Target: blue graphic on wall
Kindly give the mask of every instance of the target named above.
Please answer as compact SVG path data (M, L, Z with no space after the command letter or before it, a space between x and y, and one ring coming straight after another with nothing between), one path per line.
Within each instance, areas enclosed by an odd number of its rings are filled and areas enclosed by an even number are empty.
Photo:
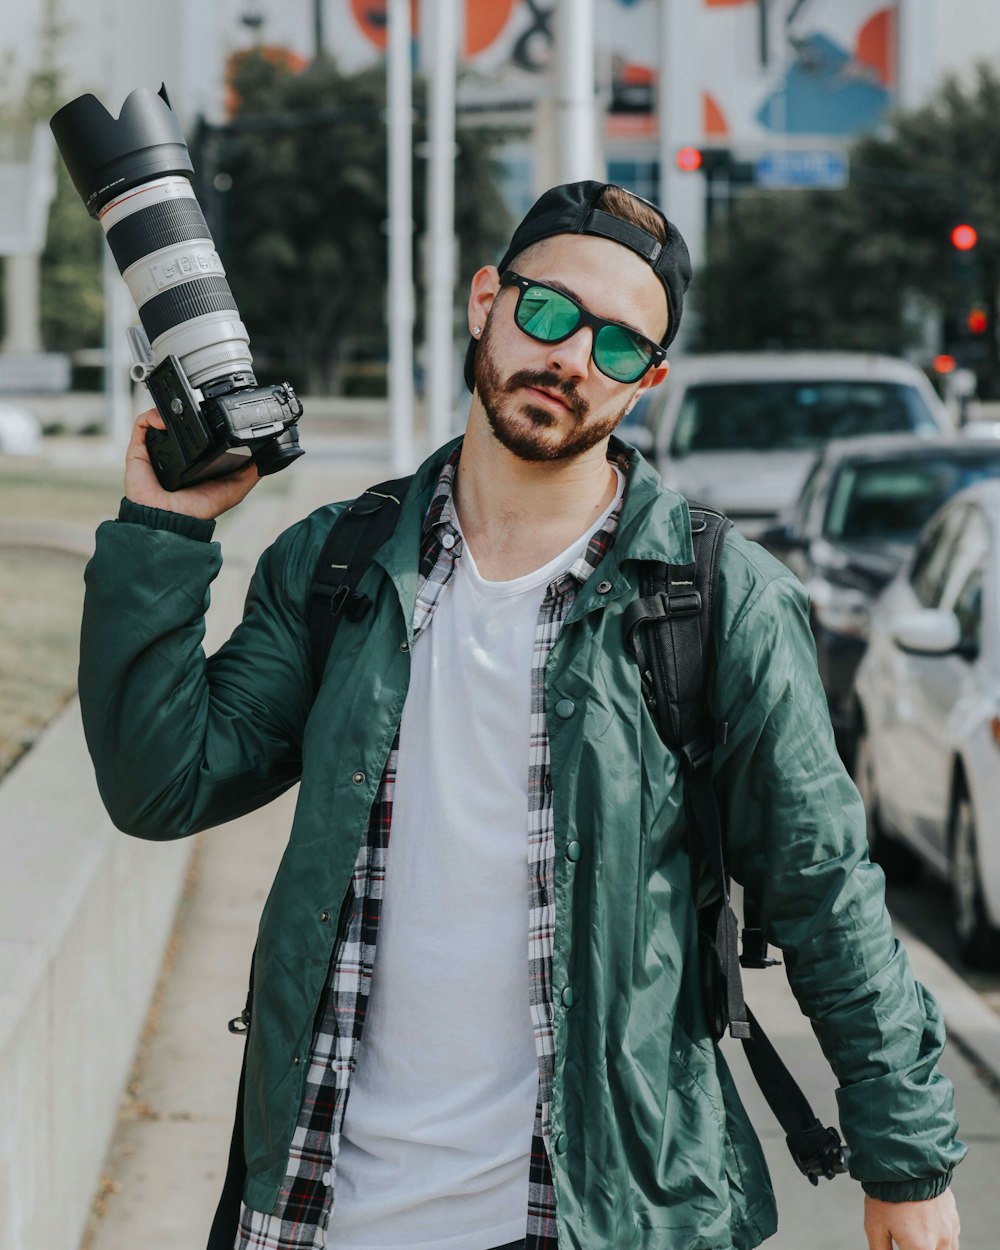
M795 42L796 60L787 73L783 85L779 85L763 104L756 118L766 128L779 133L821 135L849 135L874 128L882 119L891 97L886 89L871 80L846 49L824 35L814 34Z

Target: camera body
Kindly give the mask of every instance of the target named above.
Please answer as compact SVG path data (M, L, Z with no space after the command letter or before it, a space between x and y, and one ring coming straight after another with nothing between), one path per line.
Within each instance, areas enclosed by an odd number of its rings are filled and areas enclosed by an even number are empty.
M302 413L302 404L288 383L258 387L252 374L235 375L199 392L192 388L176 357L171 354L145 378L155 404L168 426L164 431L149 429L146 440L151 462L161 484L170 491L241 469L252 460L263 476L285 466L289 453L298 449L295 424Z
M165 490L176 490L239 470L252 461L262 475L277 472L303 454L296 429L303 407L289 384L259 385L252 368L248 334L239 314L211 235L191 184L193 168L180 126L163 85L157 94L141 88L130 94L115 119L93 95L83 95L57 111L50 123L58 148L89 213L99 220L112 253L136 305L142 326L129 327L133 381L146 382L166 430L149 429L146 440L152 466Z

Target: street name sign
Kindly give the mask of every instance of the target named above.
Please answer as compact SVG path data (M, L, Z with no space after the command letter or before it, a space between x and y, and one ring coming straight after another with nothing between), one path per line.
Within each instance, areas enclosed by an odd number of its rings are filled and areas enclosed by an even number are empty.
M847 186L849 181L849 165L847 152L832 150L799 150L791 149L763 153L754 162L754 180L757 185L770 188L812 188L841 189Z

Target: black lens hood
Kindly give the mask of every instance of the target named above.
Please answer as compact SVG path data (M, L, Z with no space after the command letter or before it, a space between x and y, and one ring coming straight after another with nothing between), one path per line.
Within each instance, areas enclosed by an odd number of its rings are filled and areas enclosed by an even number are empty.
M194 171L179 120L171 108L164 84L157 94L144 87L134 90L126 99L116 119L93 94L84 94L66 105L51 118L50 125L61 155L89 213L96 218L109 201L135 186L166 175L192 176Z

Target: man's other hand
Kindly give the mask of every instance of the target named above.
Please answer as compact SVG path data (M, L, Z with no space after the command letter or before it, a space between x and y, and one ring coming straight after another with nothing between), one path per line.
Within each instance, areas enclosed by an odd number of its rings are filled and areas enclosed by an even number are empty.
M145 440L148 428L165 429L165 424L159 412L154 408L141 414L136 420L126 455L124 494L132 502L211 521L240 502L259 481L258 471L252 463L235 473L206 481L175 491L167 491L160 484L151 463Z
M949 1189L936 1198L920 1201L896 1203L878 1200L866 1195L864 1226L870 1250L949 1250L959 1250L960 1223L955 1198Z

